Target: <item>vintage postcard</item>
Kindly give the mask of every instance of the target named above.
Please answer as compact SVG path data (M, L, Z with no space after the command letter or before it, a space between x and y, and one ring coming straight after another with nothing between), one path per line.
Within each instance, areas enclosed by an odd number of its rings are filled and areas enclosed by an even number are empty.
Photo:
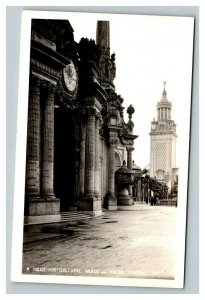
M24 11L22 15L18 109L16 167L11 279L15 281L30 282L149 287L183 288L184 280L185 243L189 153L194 27L194 17L158 16Z

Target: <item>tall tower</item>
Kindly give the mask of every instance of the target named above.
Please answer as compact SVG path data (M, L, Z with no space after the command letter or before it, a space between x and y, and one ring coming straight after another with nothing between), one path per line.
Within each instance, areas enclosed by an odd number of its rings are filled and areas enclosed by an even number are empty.
M116 73L115 56L114 52L110 57L110 25L109 21L97 21L96 42L100 49L100 58L99 63L100 77L100 81L102 86L108 93L115 90L115 85L114 87L113 80L115 79Z
M96 42L97 44L102 46L106 48L106 49L110 48L110 34L109 21L97 21L97 25L96 38Z
M157 122L154 118L151 123L150 142L150 176L155 178L159 181L167 184L170 191L174 183L175 178L177 174L176 161L176 137L177 139L176 130L176 125L174 121L171 117L171 112L172 106L171 102L167 99L166 82L164 82L164 87L161 100L157 104Z

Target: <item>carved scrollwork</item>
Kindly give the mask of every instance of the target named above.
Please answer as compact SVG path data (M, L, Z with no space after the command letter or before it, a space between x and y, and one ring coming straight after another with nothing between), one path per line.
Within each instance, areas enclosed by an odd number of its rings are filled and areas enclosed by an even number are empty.
M92 121L94 122L96 118L97 114L97 111L93 108L83 108L81 111L81 115L84 120Z
M120 141L121 141L123 145L128 145L132 146L134 143L134 141L130 139L127 139L122 136L120 136Z
M115 78L116 76L116 69L115 58L115 54L114 52L111 56L111 63L110 78L112 82Z

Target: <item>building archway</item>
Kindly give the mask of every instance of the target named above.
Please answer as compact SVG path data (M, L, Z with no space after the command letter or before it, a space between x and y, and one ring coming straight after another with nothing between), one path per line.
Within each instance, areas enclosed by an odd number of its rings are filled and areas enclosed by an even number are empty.
M75 182L76 178L75 173L75 126L73 118L73 114L69 110L61 107L55 109L54 128L55 135L54 142L54 192L56 197L60 199L60 208L61 212L69 211L70 206L76 206L75 201Z
M122 165L122 158L121 158L119 153L116 151L115 152L115 171L121 167Z

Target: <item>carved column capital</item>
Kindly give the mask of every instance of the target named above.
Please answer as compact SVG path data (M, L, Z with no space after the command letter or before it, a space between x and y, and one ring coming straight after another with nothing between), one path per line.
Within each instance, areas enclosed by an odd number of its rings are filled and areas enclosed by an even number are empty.
M131 147L126 147L127 152L131 152L136 148Z
M56 89L56 86L53 84L49 82L47 84L47 90L49 95L53 97L55 93Z
M111 137L110 136L109 141L110 146L116 147L114 146L116 146L118 142L118 138L116 137Z
M30 89L31 93L36 95L40 95L41 80L40 79L33 75L31 75L30 80Z
M81 112L81 114L84 120L90 122L88 121L94 122L96 118L96 110L93 108L83 108Z
M100 113L101 112L97 112L96 110L95 115L97 120L100 121L101 121L102 117Z
M43 90L43 91L47 93L49 97L54 98L55 93L57 88L56 85L55 85L48 81L44 80L42 81L41 82L41 86Z
M111 131L109 133L108 144L111 146L116 146L118 144L119 140L117 136L117 133L114 131L115 132Z

